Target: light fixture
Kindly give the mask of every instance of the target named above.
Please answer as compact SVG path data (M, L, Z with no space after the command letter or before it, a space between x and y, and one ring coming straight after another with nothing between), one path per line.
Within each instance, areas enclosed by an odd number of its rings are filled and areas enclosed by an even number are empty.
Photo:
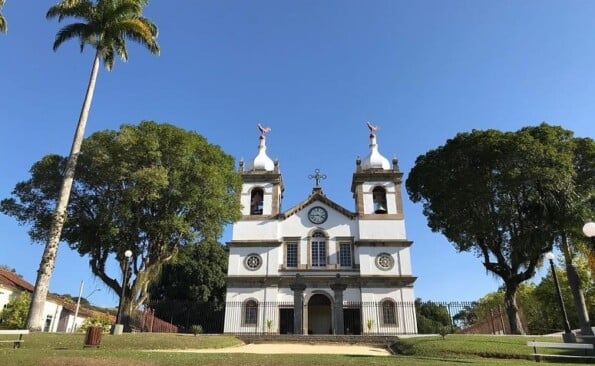
M590 222L585 223L582 229L585 236L586 236L592 239L595 238L595 222L590 221Z

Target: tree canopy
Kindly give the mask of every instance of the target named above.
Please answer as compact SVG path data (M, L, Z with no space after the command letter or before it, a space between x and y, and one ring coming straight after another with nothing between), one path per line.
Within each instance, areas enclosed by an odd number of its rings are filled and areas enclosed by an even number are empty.
M61 238L81 254L88 256L92 272L117 294L121 294L120 275L112 277L106 270L106 262L115 256L123 273L126 266L125 250L131 250L131 276L127 276L124 309L134 308L148 297L148 285L157 279L163 265L174 257L181 246L203 241L215 241L221 235L224 225L232 222L239 217L240 209L236 194L241 186L240 176L234 171L234 160L216 145L209 144L202 136L167 124L144 121L137 125L124 124L119 131L106 130L94 133L84 141L79 158L79 163L68 209L68 216ZM1 201L0 211L15 218L22 223L31 225L30 236L35 241L44 241L49 234L53 205L58 194L66 158L49 154L33 165L30 179L17 184L10 198Z
M205 241L200 243L180 248L178 255L175 259L165 265L158 281L150 288L151 300L160 300L198 302L223 302L225 295L228 254L224 246L216 242L210 241Z
M577 208L572 204L585 188L575 184L578 171L576 149L578 144L572 132L559 127L543 124L536 127L527 127L515 132L504 132L493 130L474 130L469 133L461 133L448 140L445 145L430 151L418 158L405 184L412 202L423 202L423 212L432 231L440 232L460 251L471 251L481 258L486 269L502 279L506 289L505 302L513 333L519 333L523 331L518 316L515 297L519 284L534 276L536 267L541 264L544 254L551 250L559 235L561 217L568 217L569 212L577 213Z
M62 43L73 38L79 38L81 52L87 44L96 49L96 57L102 59L106 68L111 71L117 54L125 62L128 58L126 39L130 39L142 45L154 54L159 54L160 50L156 39L158 32L158 27L142 14L143 8L148 4L148 0L63 0L50 8L45 16L49 19L56 18L60 21L66 18L73 18L85 21L68 24L60 29L55 38L53 49L57 50Z

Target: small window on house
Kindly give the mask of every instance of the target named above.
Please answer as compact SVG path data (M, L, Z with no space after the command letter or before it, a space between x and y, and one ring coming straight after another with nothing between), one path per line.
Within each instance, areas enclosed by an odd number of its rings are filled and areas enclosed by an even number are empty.
M263 213L263 207L264 203L263 200L264 194L263 190L259 188L256 188L252 190L251 195L251 201L250 214L253 215L262 215Z
M311 259L312 267L326 267L327 262L326 241L325 235L321 232L316 232L312 235L311 244Z
M254 300L247 300L244 304L244 312L243 310L244 316L244 325L257 325L258 303Z
M384 188L380 187L377 187L373 189L373 192L374 213L379 214L386 214L387 212L387 207L386 192Z
M396 316L396 306L395 302L389 299L381 301L382 321L383 325L397 325Z
M294 268L298 267L298 244L295 242L290 242L286 244L286 261L285 263L287 268Z
M44 326L44 332L50 332L51 328L52 321L53 319L52 315L47 315Z
M351 243L340 243L339 246L339 263L341 267L352 267L353 263L352 262L352 247Z

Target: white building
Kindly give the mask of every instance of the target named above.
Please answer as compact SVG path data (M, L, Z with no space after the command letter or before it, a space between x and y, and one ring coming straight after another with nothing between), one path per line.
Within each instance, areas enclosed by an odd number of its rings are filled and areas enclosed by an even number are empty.
M69 332L73 331L81 325L86 318L92 315L92 311L81 307L77 313L75 310L75 304L59 296L48 294L47 298L44 304L43 314L44 324L42 330L44 332ZM14 272L0 268L0 325L1 327L2 311L5 309L12 299L17 297L22 292L32 294L34 289L33 285ZM75 312L77 315L75 319Z
M317 169L313 177L317 183L309 196L300 203L284 212L280 210L284 187L279 165L267 156L265 133L261 133L257 155L246 167L240 162L239 172L244 180L239 198L242 206L242 218L233 225L232 240L228 242L229 258L225 327L225 333L322 334L393 334L416 333L413 282L410 255L411 241L407 240L401 193L402 174L395 159L390 163L378 150L374 126L370 126L369 154L356 162L351 188L355 202L355 211L351 211L330 200L319 185L321 176Z

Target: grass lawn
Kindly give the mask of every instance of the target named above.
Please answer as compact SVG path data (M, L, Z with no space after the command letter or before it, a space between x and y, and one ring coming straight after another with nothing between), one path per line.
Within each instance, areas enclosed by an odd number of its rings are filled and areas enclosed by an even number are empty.
M11 343L0 343L0 365L11 366L129 366L166 366L207 365L220 366L227 365L238 366L243 365L266 366L321 365L329 366L356 365L412 365L535 365L535 361L529 359L530 348L526 346L526 341L541 338L516 336L480 336L448 335L444 340L440 337L425 337L404 339L392 348L401 354L386 357L334 355L282 355L234 354L219 353L213 354L162 352L145 352L152 349L175 349L222 348L242 344L239 340L230 336L198 336L178 334L129 333L117 336L103 334L99 348L83 348L84 334L44 333L34 333L26 336L22 348L14 350ZM551 337L542 339L554 341Z

